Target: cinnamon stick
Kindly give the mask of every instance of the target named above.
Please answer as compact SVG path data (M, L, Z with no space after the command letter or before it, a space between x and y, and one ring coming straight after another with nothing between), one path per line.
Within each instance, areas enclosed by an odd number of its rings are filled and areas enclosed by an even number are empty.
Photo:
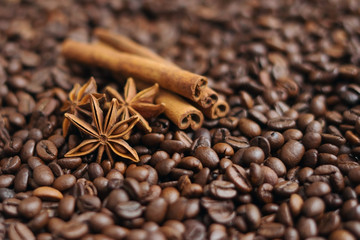
M96 28L93 35L97 36L100 41L120 51L133 54L149 59L153 60L160 63L180 69L177 65L165 59L159 55L147 48L120 34L115 34L107 30L100 28ZM203 108L208 108L212 106L218 99L218 95L215 91L208 87L206 87L201 91L200 98L195 102Z
M149 49L120 34L115 34L105 29L101 28L96 28L94 31L94 35L98 37L98 39L110 46L120 51L133 54L139 56L153 60L157 62L176 67L176 65L166 60L165 59Z
M124 74L149 83L158 83L163 88L178 94L196 102L200 99L201 90L205 88L208 80L202 76L174 67L149 60L142 57L135 56L131 54L118 52L111 49L111 48L100 45L93 45L85 43L82 43L71 40L66 40L62 46L62 54L68 59L80 62L89 65L98 66L106 69Z
M204 118L202 112L190 104L185 100L181 97L177 95L163 89L161 89L155 99L155 103L160 104L165 104L165 109L164 113L167 117L170 120L180 129L186 129L189 127L194 130L199 129L202 125ZM136 84L139 89L143 89L149 87L149 84L137 80Z
M229 105L228 104L225 100L221 99L219 99L216 103L209 108L203 108L199 106L199 108L206 117L211 119L215 119L219 118L224 117L226 116L230 109Z

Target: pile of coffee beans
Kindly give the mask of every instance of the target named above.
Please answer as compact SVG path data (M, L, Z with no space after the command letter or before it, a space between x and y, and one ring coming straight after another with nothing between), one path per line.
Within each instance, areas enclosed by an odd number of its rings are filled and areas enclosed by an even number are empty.
M0 6L0 239L48 240L53 239L245 239L249 240L276 239L352 240L360 239L360 31L360 2L356 0L245 0L241 1L130 0L2 0ZM151 121L153 132L145 134L139 130L132 134L129 144L135 148L141 159L137 164L120 159L112 166L105 154L101 164L95 163L96 154L81 157L65 158L64 153L81 143L82 137L74 128L66 138L62 134L61 125L64 117L60 109L75 83L83 84L92 76L96 78L100 92L107 85L122 90L116 76L106 71L66 62L60 53L62 40L69 38L85 42L92 41L95 27L103 27L126 35L157 52L185 69L209 77L209 85L226 98L231 107L229 116L216 120L205 120L203 127L197 131L180 131L163 116Z

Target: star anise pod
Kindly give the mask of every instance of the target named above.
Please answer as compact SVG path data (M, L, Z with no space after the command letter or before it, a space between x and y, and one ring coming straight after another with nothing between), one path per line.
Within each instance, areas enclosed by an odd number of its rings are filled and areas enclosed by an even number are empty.
M65 117L75 125L78 129L93 138L84 140L76 147L65 154L65 157L74 157L87 155L98 149L96 162L100 163L104 150L106 151L107 155L113 165L113 161L112 152L119 156L133 161L138 162L139 158L136 151L124 140L128 134L139 120L138 116L134 116L125 120L118 122L118 103L116 99L112 99L112 100L104 121L103 113L98 100L92 93L90 99L92 113L92 117L95 127L73 114L65 113Z
M140 120L139 121L140 127L141 127L148 132L151 132L151 128L146 120L159 115L164 111L164 104L154 104L154 99L158 92L159 92L159 88L158 84L155 84L151 87L145 89L137 93L135 82L132 78L129 78L126 83L124 90L124 98L114 89L111 87L106 87L105 92L112 98L116 98L119 102L120 107L119 110L120 118L123 120L127 119L131 116L138 115Z
M82 86L80 84L76 83L72 89L69 94L69 100L66 100L62 106L61 111L69 113L74 115L78 117L82 114L86 116L91 116L90 107L90 94L94 94L94 96L98 99L104 98L104 94L97 93L97 87L95 79L92 76L87 83ZM62 127L63 131L63 135L66 136L68 132L70 125L70 121L65 117Z

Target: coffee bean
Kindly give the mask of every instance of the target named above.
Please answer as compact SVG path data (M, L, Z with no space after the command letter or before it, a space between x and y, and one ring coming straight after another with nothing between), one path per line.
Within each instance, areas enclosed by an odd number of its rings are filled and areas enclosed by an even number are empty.
M1 175L0 178L0 188L6 188L13 184L15 177L14 175L10 175L6 174L7 175Z
M165 140L161 142L160 147L162 149L167 152L167 153L172 154L176 152L180 152L179 153L183 152L188 149L186 145L181 141L177 140Z
M162 223L165 218L168 204L166 200L163 198L157 198L150 202L146 209L145 213L145 217L148 221L152 221L158 223Z
M207 167L211 169L215 168L219 163L220 161L218 156L214 150L208 147L198 147L195 151L195 157L199 159L204 167Z
M36 197L30 197L21 201L18 207L18 212L23 216L30 219L34 217L39 213L41 209L42 203L40 199Z
M353 235L349 232L345 230L340 229L338 230L337 230L331 233L329 237L330 240L340 239L349 240L354 240L356 239L354 235Z
M54 181L54 176L50 168L46 165L41 165L39 166L38 166L34 169L33 174L34 181L40 186L51 186Z
M142 215L143 210L142 206L137 202L133 201L130 201L126 202L122 202L118 203L115 209L115 212L120 218L125 219L133 219L138 217Z
M282 238L285 232L285 226L279 223L263 223L263 225L262 223L257 231L258 234L265 237L266 238Z
M90 163L88 166L88 173L91 180L95 179L95 178L104 176L104 172L100 164L96 163Z
M6 188L0 188L0 202L2 202L7 199L9 198L13 198L15 196L15 192L13 190Z
M17 222L12 224L11 224L8 231L9 238L12 239L34 240L36 239L34 235L30 229L24 224L19 222Z
M245 165L245 166L249 166L251 163L255 163L259 164L263 163L264 159L265 159L265 155L262 149L258 147L250 147L246 149L245 150L241 159L241 163Z
M13 173L17 172L20 167L21 163L21 160L19 156L16 156L12 157L1 160L1 168L2 172L6 174Z
M280 155L280 159L284 162L287 167L293 167L297 165L301 160L305 152L305 148L304 147L300 142L294 140L290 140L286 143L285 143L281 149Z
M56 189L51 187L43 186L44 187L40 187L36 188L33 192L33 195L39 197L40 199L54 201L58 201L63 198L63 197L62 193L57 190Z
M37 232L44 228L48 223L49 221L49 215L47 211L43 210L38 214L30 221L29 220L28 226L33 232ZM38 238L38 235L37 236Z
M312 196L316 197L320 197L330 193L331 192L331 188L328 183L322 182L314 182L306 188L306 194L308 197L312 197Z
M60 236L66 239L79 239L83 237L84 235L88 233L89 229L88 230L88 225L84 223L74 221L70 221L65 224L64 225L62 231L60 232L59 233Z
M59 217L60 217L65 220L68 220L72 215L74 213L76 200L73 196L69 195L66 195L60 200L58 208Z
M188 221L187 219L184 223L186 229L184 233L184 239L190 240L191 239L197 240L204 239L206 236L206 229L204 225L204 224L197 220L193 219L189 219Z
M82 164L82 159L79 157L72 157L70 158L62 158L57 160L57 164L59 164L62 168L71 169L75 169L80 166L81 162Z
M252 189L250 182L247 178L246 175L245 171L241 166L234 164L227 168L225 174L227 178L228 179L233 183L234 183L236 188L240 191L246 193L251 191Z
M289 206L286 202L282 202L284 203L281 203L278 210L276 214L276 220L281 223L288 227L292 227L293 225L293 221L291 213Z
M97 232L101 232L108 226L114 225L114 221L112 217L107 214L103 213L97 213L93 215L89 222L90 228L93 231Z
M310 218L301 217L298 222L297 227L298 230L301 238L304 238L313 237L317 235L318 231L316 223L314 219Z
M294 193L297 193L298 189L299 191L299 187L298 183L290 181L282 181L275 185L274 190L277 194L284 196L289 196Z
M323 213L325 209L325 204L323 200L321 198L317 197L311 197L304 201L302 208L302 210L303 214L308 217L316 217Z
M29 169L25 167L19 170L15 177L14 184L14 190L17 192L21 192L26 191L27 188L30 175L31 174Z
M270 168L280 177L284 176L286 173L286 167L283 162L279 159L274 157L269 157L264 163L264 165Z
M296 124L295 120L294 120L290 118L280 117L282 118L275 118L268 120L267 125L270 129L277 131L282 131L287 129L294 128Z
M19 205L21 201L19 199L13 198L8 198L3 201L2 206L4 214L10 217L17 217L18 215L18 205Z
M324 235L328 235L339 227L341 223L341 219L339 215L337 213L333 212L327 212L329 213L325 213L321 218L318 225L319 230L319 234Z
M273 131L267 131L263 136L268 140L272 150L274 150L278 149L283 145L285 140L284 139L283 135L279 132Z
M71 174L65 174L55 179L52 186L56 189L62 192L69 189L74 186L76 182L76 178Z
M129 168L127 169L126 174L127 177L131 177L136 179L136 180L140 182L144 181L148 178L149 174L149 170L147 168L139 166L140 167Z
M46 140L42 140L38 142L36 146L36 151L39 157L45 161L49 161L53 160L57 157L58 151L57 147L55 145L52 141Z
M239 130L246 136L250 138L252 138L261 134L261 129L259 125L255 122L247 118L242 118L240 119L239 120Z
M236 196L235 184L225 181L215 180L210 183L210 191L213 196L217 198L224 199L230 199Z
M258 229L261 223L261 214L257 206L249 203L241 206L237 208L236 212L241 216L243 217L246 222L249 228L249 230L253 230Z

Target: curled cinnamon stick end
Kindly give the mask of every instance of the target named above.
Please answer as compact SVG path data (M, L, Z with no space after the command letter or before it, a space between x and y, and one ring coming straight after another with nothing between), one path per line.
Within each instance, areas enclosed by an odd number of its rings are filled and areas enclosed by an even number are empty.
M219 97L217 93L212 89L210 87L206 87L201 93L199 101L196 103L203 108L208 108L215 104L218 100Z
M209 108L205 108L199 107L206 117L211 119L215 119L223 117L225 117L228 113L230 109L229 105L228 104L225 100L221 99L219 99L216 103Z
M179 96L163 89L160 89L159 93L155 98L155 103L159 104L163 104L165 107L164 113L170 121L171 121L180 129L186 129L190 127L191 129L195 130L199 129L202 125L204 118L202 112L190 104L190 103ZM141 81L136 81L136 84L139 89L144 89L150 86L149 84Z
M163 64L141 57L126 53L119 52L110 47L101 45L82 43L71 40L66 40L62 46L62 54L68 59L80 62L84 64L100 67L116 72L118 72L152 84L157 83L163 88L178 94L196 102L200 99L200 94L207 84L207 79L204 77L178 68Z
M181 129L186 129L189 127L194 130L199 129L202 125L204 118L203 114L196 108L191 105L181 97L164 90L160 90L160 92L154 101L158 104L165 104L165 109L164 113L171 121Z

